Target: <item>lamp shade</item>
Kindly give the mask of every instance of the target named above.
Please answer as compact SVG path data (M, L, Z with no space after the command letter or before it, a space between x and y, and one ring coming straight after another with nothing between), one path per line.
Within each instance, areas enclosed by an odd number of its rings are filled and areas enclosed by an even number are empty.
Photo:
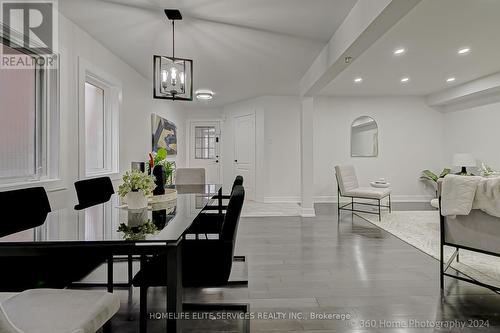
M477 165L475 158L470 154L468 153L455 153L453 157L453 166L462 167L476 167Z

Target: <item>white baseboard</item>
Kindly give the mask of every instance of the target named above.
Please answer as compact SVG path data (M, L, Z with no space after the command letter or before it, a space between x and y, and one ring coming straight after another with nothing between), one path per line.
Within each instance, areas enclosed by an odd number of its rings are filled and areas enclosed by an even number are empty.
M431 195L392 195L391 198L392 202L430 202L434 197ZM300 205L301 200L300 196L283 196L281 197L275 196L264 197L263 203L299 203ZM314 196L313 199L314 203L337 203L337 196ZM341 198L341 201L350 201L344 198Z
M299 203L302 201L301 200L300 196L284 196L280 197L276 196L271 196L273 197L264 197L264 203Z
M391 198L392 202L430 202L434 197L430 195L392 195ZM337 203L337 196L315 196L313 199L315 203ZM348 200L344 198L340 198L342 202L346 201L346 202L350 200Z
M301 211L301 217L306 217L306 218L310 217L314 217L316 216L314 208L302 208Z

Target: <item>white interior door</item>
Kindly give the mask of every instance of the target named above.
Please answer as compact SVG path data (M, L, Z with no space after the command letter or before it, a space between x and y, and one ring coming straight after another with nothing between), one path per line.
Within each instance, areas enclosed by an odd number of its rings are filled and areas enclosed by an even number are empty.
M233 119L233 131L234 153L234 175L233 180L236 175L240 175L244 177L244 185L247 199L254 200L255 198L255 119L255 114L246 114L248 115L236 116Z
M192 168L204 168L206 171L206 182L212 184L221 184L220 159L220 123L217 121L206 121L200 122L196 122L191 122L190 129L190 142L189 165Z

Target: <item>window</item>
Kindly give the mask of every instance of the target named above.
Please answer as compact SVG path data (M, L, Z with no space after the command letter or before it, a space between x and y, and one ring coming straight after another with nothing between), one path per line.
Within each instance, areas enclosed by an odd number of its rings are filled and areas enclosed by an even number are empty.
M0 183L4 184L20 182L41 180L57 177L58 169L58 138L59 134L58 103L58 74L56 69L36 68L26 69L0 69ZM0 45L0 47L8 48L10 53L21 53L5 45Z
M80 174L81 178L114 173L118 173L118 114L119 102L121 91L119 83L112 79L105 73L91 66L84 60L80 59L82 77L85 79L81 81L80 114Z
M195 126L195 159L214 159L215 157L216 130L214 126Z

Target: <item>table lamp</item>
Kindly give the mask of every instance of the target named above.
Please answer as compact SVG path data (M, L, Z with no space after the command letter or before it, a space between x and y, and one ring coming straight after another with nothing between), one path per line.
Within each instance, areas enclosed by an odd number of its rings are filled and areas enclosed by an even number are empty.
M455 153L453 157L453 166L461 167L461 171L457 174L463 175L467 175L467 167L476 167L477 165L475 158L470 154L468 153Z

